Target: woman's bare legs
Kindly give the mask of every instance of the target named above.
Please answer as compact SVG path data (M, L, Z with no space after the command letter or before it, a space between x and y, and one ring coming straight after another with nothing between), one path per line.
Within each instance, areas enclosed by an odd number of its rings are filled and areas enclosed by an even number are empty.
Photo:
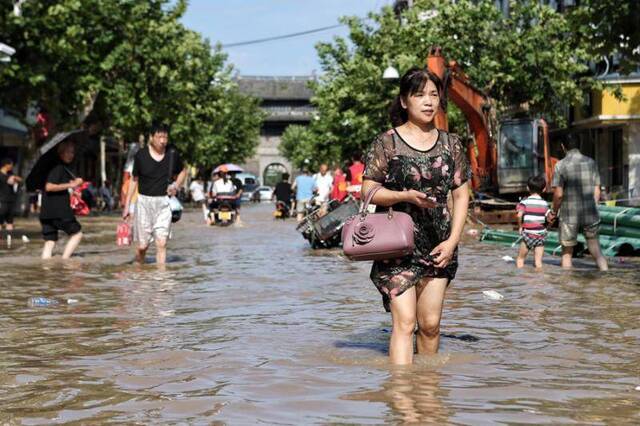
M392 331L389 346L389 355L391 363L397 365L412 364L414 351L413 338L416 322L416 289L412 287L399 296L392 299L391 303L392 325Z
M445 293L447 287L448 279L444 278L428 278L420 281L416 294L417 301L416 313L418 325L417 346L417 352L420 354L436 354L438 350L440 338L440 324Z

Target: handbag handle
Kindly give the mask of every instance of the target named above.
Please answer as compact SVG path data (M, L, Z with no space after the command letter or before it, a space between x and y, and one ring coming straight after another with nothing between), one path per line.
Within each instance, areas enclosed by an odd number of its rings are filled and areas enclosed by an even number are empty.
M368 210L368 207L376 193L381 189L384 187L382 185L378 185L369 191L361 208L360 212L361 214L366 215Z

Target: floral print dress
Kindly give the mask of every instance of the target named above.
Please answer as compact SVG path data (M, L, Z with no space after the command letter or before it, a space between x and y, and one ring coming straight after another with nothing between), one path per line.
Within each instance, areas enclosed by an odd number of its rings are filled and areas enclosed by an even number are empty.
M457 188L466 182L472 175L462 143L457 135L441 131L434 146L427 151L417 150L405 142L396 130L392 129L376 138L366 156L364 178L378 182L388 189L398 191L413 189L425 193L439 205L434 208L423 209L409 203L400 203L393 206L394 210L406 212L411 215L415 226L415 249L413 254L399 259L379 261L374 262L371 273L371 279L382 295L384 308L390 312L390 301L418 283L421 279L430 277L445 278L451 281L455 276L458 265L458 252L456 248L452 261L444 268L435 268L430 253L438 244L449 238L451 230L451 215L447 206L447 199L449 191Z

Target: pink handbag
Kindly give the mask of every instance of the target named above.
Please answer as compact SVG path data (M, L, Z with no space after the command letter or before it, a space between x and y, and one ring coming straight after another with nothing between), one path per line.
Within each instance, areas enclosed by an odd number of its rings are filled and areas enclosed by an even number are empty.
M414 250L414 224L410 214L395 211L390 207L388 212L368 214L368 206L376 193L383 187L379 186L370 191L358 214L350 217L346 222L342 230L342 238L344 254L350 259L356 261L364 261L394 259L411 254Z

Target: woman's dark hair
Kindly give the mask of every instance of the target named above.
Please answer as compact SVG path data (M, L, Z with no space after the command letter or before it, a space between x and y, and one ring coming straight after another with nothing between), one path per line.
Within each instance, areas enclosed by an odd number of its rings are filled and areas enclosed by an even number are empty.
M414 67L407 71L400 80L400 88L399 93L391 105L389 112L391 122L394 127L402 125L408 121L408 113L402 106L401 99L406 99L419 91L423 90L429 80L435 85L440 97L440 108L446 111L446 99L444 95L444 89L442 80L436 75L426 68L422 68Z

